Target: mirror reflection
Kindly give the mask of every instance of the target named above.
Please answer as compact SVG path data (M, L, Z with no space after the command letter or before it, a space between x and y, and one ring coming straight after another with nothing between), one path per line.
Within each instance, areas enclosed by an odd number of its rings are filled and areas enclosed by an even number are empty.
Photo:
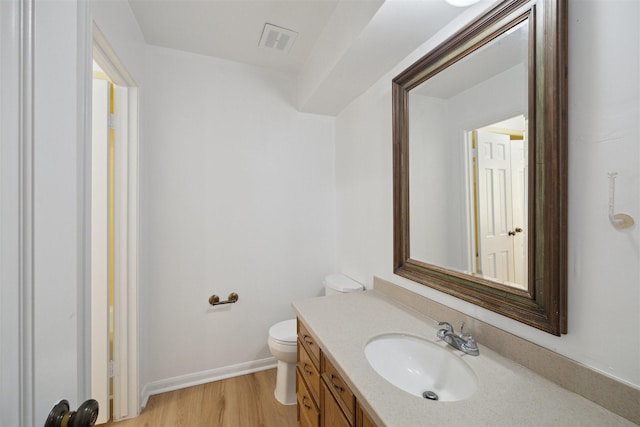
M482 278L527 291L528 241L528 151L529 24L527 19L474 52L431 77L409 92L409 164L410 258L419 261Z

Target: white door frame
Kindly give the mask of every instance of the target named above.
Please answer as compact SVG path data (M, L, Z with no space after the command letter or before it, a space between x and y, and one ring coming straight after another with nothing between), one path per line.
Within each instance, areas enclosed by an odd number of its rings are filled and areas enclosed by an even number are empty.
M118 420L137 416L140 409L139 396L138 347L138 274L137 269L138 243L138 91L135 81L128 73L98 27L93 23L92 33L93 45L92 59L95 60L116 85L115 98L115 165L114 172L115 176L114 259L114 386L113 394L114 398L113 419Z
M91 348L91 395L100 405L97 424L105 423L110 420L109 397L110 393L109 384L109 291L109 252L109 132L109 81L94 78L92 106L92 137L91 141L92 159L91 187L92 191L91 204Z
M34 93L34 0L9 0L0 2L0 54L2 67L0 71L0 178L0 230L0 339L0 375L3 379L0 389L0 425L35 426L34 311L34 246L33 231L34 205L33 201L34 187L34 134L33 129Z
M477 155L477 149L472 146L473 131L464 130L461 139L463 146L462 150L464 161L463 169L464 173L464 183L466 220L467 252L467 271L473 274L477 274L477 257L476 250L477 246L475 218L475 200L474 169L477 165L475 159Z

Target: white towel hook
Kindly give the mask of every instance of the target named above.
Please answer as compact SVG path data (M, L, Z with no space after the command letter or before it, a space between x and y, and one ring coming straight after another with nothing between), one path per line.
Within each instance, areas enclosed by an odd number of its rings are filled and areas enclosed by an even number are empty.
M635 223L632 217L626 214L620 213L616 214L614 213L615 197L615 179L619 173L616 172L608 172L609 182L609 219L612 225L617 229L625 229L630 227Z

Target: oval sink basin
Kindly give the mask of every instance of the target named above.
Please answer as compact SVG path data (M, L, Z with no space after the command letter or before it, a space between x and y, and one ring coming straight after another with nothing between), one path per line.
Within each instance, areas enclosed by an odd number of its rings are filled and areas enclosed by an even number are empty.
M477 377L471 367L458 356L450 351L430 341L403 334L386 334L373 338L365 347L365 354L368 361L375 371L390 383L406 392L429 400L450 401L457 401L467 399L475 393L478 383Z

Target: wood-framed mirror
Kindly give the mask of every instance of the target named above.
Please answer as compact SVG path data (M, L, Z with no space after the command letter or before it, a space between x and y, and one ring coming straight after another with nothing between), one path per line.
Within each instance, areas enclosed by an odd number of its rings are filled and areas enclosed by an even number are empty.
M396 274L556 335L567 333L567 0L507 0L499 3L398 75L393 81L394 269Z

